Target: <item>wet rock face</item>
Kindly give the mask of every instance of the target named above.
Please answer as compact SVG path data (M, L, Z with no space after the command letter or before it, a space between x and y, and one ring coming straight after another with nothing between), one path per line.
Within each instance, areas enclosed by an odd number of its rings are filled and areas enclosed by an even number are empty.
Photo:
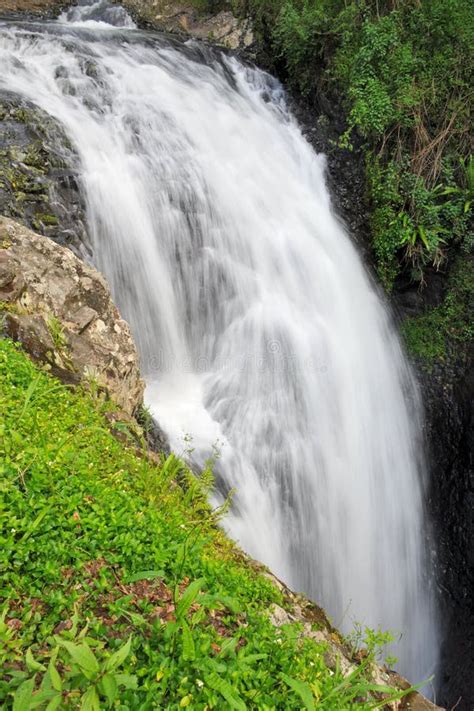
M22 344L32 357L48 366L54 374L69 383L87 383L106 392L124 412L131 415L142 404L144 387L139 371L139 359L128 324L123 320L113 302L105 279L95 270L87 266L69 250L11 220L0 217L0 315L3 332Z
M0 14L4 16L20 14L43 18L49 18L56 17L63 8L72 3L72 0L1 0L0 7Z
M375 275L373 255L370 236L369 215L365 177L364 158L362 143L355 137L352 150L339 146L339 140L346 127L344 121L344 114L339 97L327 95L321 90L310 101L300 97L289 97L290 107L300 126L306 139L317 153L322 154L326 157L326 177L334 208L363 257L367 268Z
M451 351L445 363L438 363L429 371L419 365L418 378L422 388L426 412L426 429L431 477L429 503L436 535L440 600L440 614L443 624L443 637L438 679L438 699L449 708L455 705L461 711L470 711L474 706L474 678L472 672L474 653L474 552L474 417L472 405L474 401L474 376L469 366L474 353L466 353L463 358Z
M215 45L220 46L233 50L248 50L256 43L250 20L236 18L230 10L223 10L210 14L203 14L198 12L191 2L176 0L116 0L128 10L139 24L149 26L155 29L178 33L198 39L211 41Z
M81 256L88 252L83 204L79 192L74 165L77 161L61 128L45 113L10 94L0 94L0 214L19 220L35 231L71 248Z

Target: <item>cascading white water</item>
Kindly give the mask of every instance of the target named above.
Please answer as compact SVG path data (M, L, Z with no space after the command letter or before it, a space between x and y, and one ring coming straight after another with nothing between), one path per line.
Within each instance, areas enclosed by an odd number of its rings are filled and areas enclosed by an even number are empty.
M358 255L331 208L324 177L324 157L314 154L288 110L280 84L267 75L193 43L183 47L157 35L138 32L126 13L99 3L71 11L56 23L0 23L0 89L12 90L52 115L67 133L77 156L95 263L107 276L118 304L135 332L147 381L147 400L176 449L183 449L183 434L192 435L195 460L204 461L217 441L221 451L218 470L220 490L237 489L233 509L225 524L234 538L294 587L307 593L327 609L336 624L347 632L355 621L403 634L396 648L400 670L415 681L434 671L437 637L424 553L423 483L416 388L386 311L367 276ZM121 29L96 21L98 17L128 29Z

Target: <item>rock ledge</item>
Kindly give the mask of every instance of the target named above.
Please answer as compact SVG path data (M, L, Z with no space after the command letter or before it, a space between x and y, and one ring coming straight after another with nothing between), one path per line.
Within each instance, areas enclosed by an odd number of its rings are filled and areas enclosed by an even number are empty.
M144 387L139 371L139 358L128 324L122 319L112 300L108 286L103 276L85 264L69 250L9 219L0 216L0 313L4 333L20 343L34 359L48 365L55 376L68 383L86 382L106 392L124 412L131 415L142 402Z

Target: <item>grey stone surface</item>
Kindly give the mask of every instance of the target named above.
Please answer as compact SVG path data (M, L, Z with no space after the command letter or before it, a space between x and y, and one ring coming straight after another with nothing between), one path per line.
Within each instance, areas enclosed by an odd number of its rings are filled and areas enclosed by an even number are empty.
M84 263L69 250L9 219L0 217L0 311L3 315L3 329L6 334L20 342L33 358L49 365L53 373L66 382L77 383L81 382L91 383L103 390L128 414L132 414L142 402L144 385L140 376L138 354L128 325L121 317L111 298L108 286L103 276Z

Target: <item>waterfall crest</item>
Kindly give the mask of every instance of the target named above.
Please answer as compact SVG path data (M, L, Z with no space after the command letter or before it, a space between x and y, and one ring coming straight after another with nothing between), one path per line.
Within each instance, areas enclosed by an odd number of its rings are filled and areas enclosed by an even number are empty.
M235 487L234 505L225 523L231 535L252 555L267 564L290 585L323 604L337 626L348 632L355 621L403 635L395 649L401 672L415 682L433 672L437 654L436 624L427 580L423 504L423 463L417 390L389 318L331 204L325 181L325 158L313 152L288 109L281 85L268 75L196 43L180 44L159 35L139 32L127 16L100 3L84 4L52 23L0 23L0 88L15 92L53 116L67 133L77 159L95 265L106 274L118 305L134 331L147 384L147 402L179 452L185 435L191 435L194 461L202 464L218 444L218 496Z

